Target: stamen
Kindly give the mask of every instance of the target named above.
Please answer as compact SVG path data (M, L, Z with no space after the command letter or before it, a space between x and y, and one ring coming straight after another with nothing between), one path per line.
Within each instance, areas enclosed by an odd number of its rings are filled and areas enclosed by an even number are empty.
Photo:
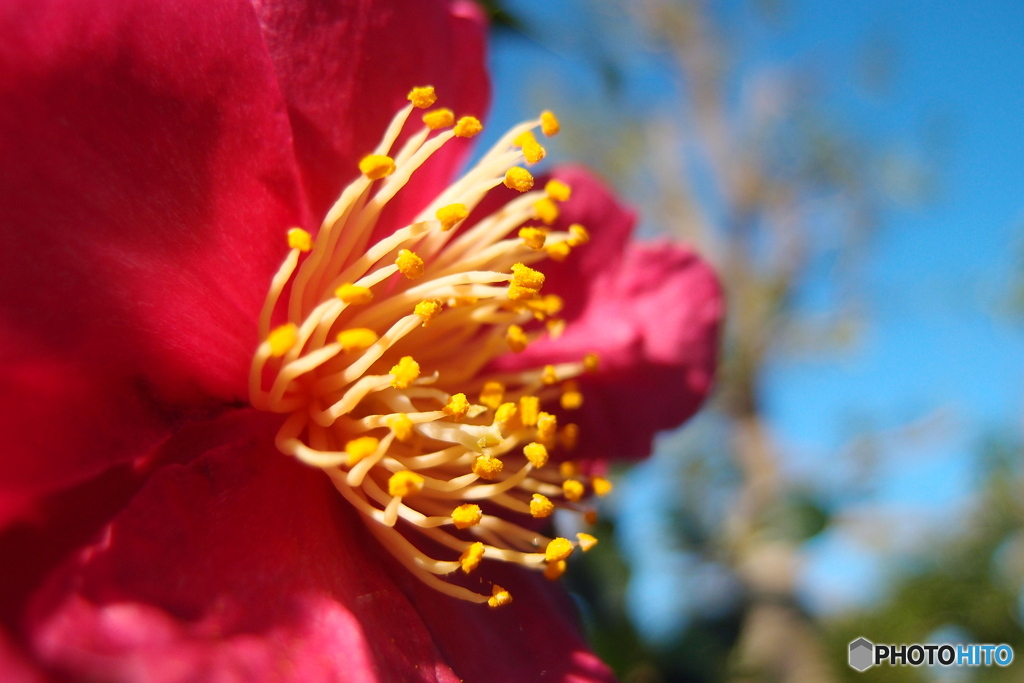
M526 192L533 188L534 182L534 178L527 170L520 167L514 167L507 170L505 177L504 184L511 189L521 192Z
M458 120L454 128L454 132L457 137L468 138L472 138L481 132L483 127L480 121L474 117L470 116L464 116Z
M455 118L452 110L446 108L442 108L428 112L423 115L422 120L427 127L431 130L436 130L454 126L455 122Z
M559 133L560 129L559 121L551 111L544 111L540 115L542 131L545 136L551 137Z
M365 176L371 180L379 180L392 174L396 169L395 163L390 157L383 155L368 155L361 160L359 164L359 169Z
M412 89L408 95L408 100L412 103L414 107L424 109L430 107L436 102L437 98L434 87L429 86L423 87L416 87Z
M288 230L287 235L288 246L293 249L297 249L301 252L308 252L312 247L312 239L309 233L304 229L296 227Z

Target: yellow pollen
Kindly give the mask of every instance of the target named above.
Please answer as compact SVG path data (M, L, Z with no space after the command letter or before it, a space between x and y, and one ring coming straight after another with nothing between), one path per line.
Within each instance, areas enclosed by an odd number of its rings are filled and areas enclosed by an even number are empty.
M549 257L556 262L564 262L571 252L571 247L567 240L546 245L545 249Z
M500 427L503 432L507 430L511 422L516 418L518 410L516 404L510 402L502 404L496 409L494 423Z
M559 464L559 473L561 477L568 478L576 476L579 472L577 464L571 461L565 461Z
M419 302L414 309L414 313L423 320L422 325L425 327L442 312L442 301L435 299L429 299Z
M431 106L436 102L437 98L434 87L430 86L415 87L408 94L407 98L416 108L425 109Z
M522 286L522 285L513 282L511 282L507 291L507 295L510 301L525 302L533 299L537 297L539 293L538 290Z
M384 155L368 155L359 162L359 169L365 176L371 180L378 180L390 175L395 171L395 165L393 159Z
M529 504L530 514L535 518L545 518L551 515L556 506L545 496L541 494L533 494L532 498Z
M379 446L379 440L371 436L364 436L348 441L345 445L344 450L348 456L348 466L351 467L360 461L375 453Z
M386 419L385 423L391 431L400 442L408 442L414 434L414 425L410 418L404 413L400 413Z
M535 164L542 160L546 154L545 148L539 144L534 135L531 131L525 131L514 140L513 144L522 148L523 154L528 164Z
M590 240L590 235L586 228L579 224L571 224L568 229L570 236L566 242L572 247L576 247L589 242Z
M536 468L542 468L548 463L548 452L544 445L536 442L532 442L526 445L523 449L524 454L532 465Z
M560 312L564 305L562 298L557 295L551 294L547 294L543 298L530 300L525 303L526 307L535 313L535 316L542 320L544 316L553 316Z
M567 451L571 451L575 449L578 442L579 432L579 428L577 424L573 423L568 423L562 430L559 436L559 442L561 447Z
M539 407L540 402L537 396L528 395L520 397L519 404L519 413L523 426L532 427L536 426L538 421L540 412Z
M485 548L482 542L474 542L464 550L459 559L461 567L464 573L468 574L475 570L479 565L484 555Z
M464 116L459 119L454 128L454 132L457 137L468 138L472 138L481 132L483 128L482 124L477 118L470 116Z
M492 589L492 596L487 601L487 603L490 607L495 608L502 607L511 603L512 601L512 596L507 590L495 584Z
M465 418L470 409L470 405L464 393L458 393L451 396L448 402L443 408L443 412L447 415L451 416L455 421L460 421Z
M463 307L475 305L479 300L477 297L465 296L459 297L451 297L448 301L449 306L456 307Z
M392 375L391 386L398 389L406 389L414 381L419 377L420 371L419 364L410 356L403 356L398 363L391 368L390 373Z
M534 182L533 176L525 169L521 167L511 167L506 173L504 183L508 188L521 192L526 192L533 188Z
M273 357L282 357L298 342L298 330L296 325L291 322L273 329L269 334L267 340L270 347L270 355Z
M521 263L516 263L511 266L513 278L513 283L529 289L540 290L544 283L545 277L542 273L527 266Z
M521 148L530 142L537 142L536 138L532 131L527 130L517 136L513 141L513 145Z
M517 353L521 352L527 348L529 341L528 337L520 326L511 324L506 332L506 340L510 348Z
M557 429L557 416L546 412L540 412L537 423L537 432L538 438L546 447L553 447L554 443L554 439Z
M596 372L599 368L600 361L598 353L587 353L583 359L583 365L585 370L591 373Z
M543 384L548 385L555 385L558 381L558 377L554 365L546 365L543 370L542 379Z
M477 457L472 466L472 471L480 478L486 480L494 479L503 469L503 462L498 458L485 454Z
M545 197L535 202L533 206L536 217L547 225L552 225L558 219L560 212L558 205L552 199Z
M584 485L577 480L572 479L568 479L564 481L562 486L564 495L566 499L572 502L577 502L582 499L585 491Z
M311 250L312 246L312 239L310 233L298 227L287 230L287 239L289 247L293 249L297 249L302 252L307 252Z
M484 384L479 397L479 402L489 408L496 410L502 403L504 395L505 389L504 385L500 382L496 381L489 381Z
M544 135L550 137L560 133L560 127L557 117L550 111L545 111L540 114L541 124L541 128Z
M580 547L583 552L587 552L598 543L598 539L592 535L582 532L576 534Z
M553 339L557 339L564 333L566 322L562 319L552 319L547 321L546 326L549 336Z
M565 560L573 553L574 547L571 541L565 538L558 537L549 542L545 550L545 561L549 563Z
M468 211L466 205L459 203L455 203L439 208L435 215L441 224L442 231L448 231L468 216Z
M368 287L355 285L350 283L344 283L335 290L336 297L348 305L364 305L370 303L373 299L373 293Z
M546 579L554 581L561 577L566 572L567 564L563 559L555 562L547 564L544 570L544 575Z
M365 328L356 328L342 331L338 334L337 340L345 353L365 350L374 344L379 338L375 331Z
M478 524L481 520L483 515L480 506L473 504L463 504L454 509L451 515L455 527L461 530L469 528Z
M567 381L563 386L563 392L560 399L560 404L563 409L568 410L575 410L580 408L583 403L583 396L578 387L576 381Z
M388 490L390 495L394 497L403 497L412 496L422 491L424 480L422 476L414 472L408 470L404 470L395 473L390 478L388 482Z
M424 262L419 256L410 250L406 249L402 249L396 259L395 263L402 275L409 279L416 279L422 276L424 269Z
M436 130L453 126L455 122L454 112L447 108L441 108L425 113L422 118L424 123L430 130Z
M532 249L538 250L544 247L547 234L546 230L536 227L529 226L519 230L518 235L523 242Z
M613 489L613 483L604 477L593 477L591 482L595 495L602 497L608 495Z
M552 179L547 182L545 186L545 192L551 199L562 202L569 200L571 196L571 186L557 179Z

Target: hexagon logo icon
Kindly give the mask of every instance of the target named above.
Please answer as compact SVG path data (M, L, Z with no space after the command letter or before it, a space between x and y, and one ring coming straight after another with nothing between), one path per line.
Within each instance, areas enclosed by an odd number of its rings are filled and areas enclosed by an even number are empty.
M873 665L873 652L874 644L862 637L860 637L849 644L849 665L857 671L862 672L869 668Z

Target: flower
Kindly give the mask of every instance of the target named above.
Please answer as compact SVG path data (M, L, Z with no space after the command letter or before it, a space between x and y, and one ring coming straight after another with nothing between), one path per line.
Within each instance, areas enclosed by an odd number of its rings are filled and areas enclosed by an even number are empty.
M303 301L302 266L326 236L315 229L352 178L378 193L408 160L374 147L407 95L418 105L432 96L409 88L433 84L445 107L459 113L456 135L473 135L487 103L482 21L467 3L291 3L208 0L173 3L51 0L0 6L7 37L0 47L1 226L6 264L0 271L0 375L5 448L0 458L0 669L6 679L49 675L117 680L258 679L330 680L536 680L541 673L574 680L604 680L609 673L582 643L567 598L543 576L466 548L458 570L480 564L454 585L482 589L496 609L453 598L401 566L412 556L346 501L322 470L300 462L295 444L380 466L380 444L409 425L385 422L336 444L337 435L287 431L300 391L287 381L281 399L270 396L317 303ZM514 349L473 374L561 384L561 409L579 415L578 448L591 456L643 454L654 430L676 424L691 413L710 385L721 302L712 274L689 250L669 245L624 247L633 220L585 172L569 169L530 207L543 227L520 238L525 245L556 234L574 254L546 271L544 290L563 294L565 330L559 339L540 339L515 307L490 313ZM358 254L413 221L445 189L466 154L462 139L452 139L432 154L365 230L345 218L334 233ZM384 310L406 275L432 282L433 258L414 253L412 241L395 255L398 285L337 282L334 299L381 317L418 318L407 339L443 339L455 295L416 297L411 313ZM449 350L429 364L401 354L387 375L393 391L418 404L442 396L416 373L456 367ZM504 198L491 195L478 207L447 200L428 218L430 235L459 235ZM609 485L568 466L561 501L542 492L523 505L540 513ZM486 386L459 398L446 389L434 423L473 424ZM365 354L370 336L387 337L380 322L343 329L319 346L337 354ZM260 322L261 308L282 259L295 261L295 278L281 288L282 303L298 297L296 320L288 321L287 303ZM492 496L479 504L461 499L443 516L467 535L494 513ZM540 276L510 263L502 297L537 305ZM532 562L552 579L575 548L586 549L594 540L553 539ZM386 479L388 496L412 499L431 483L413 467ZM539 416L521 458L540 469L549 465ZM516 155L539 161L541 141L517 135ZM495 456L481 452L478 477L496 470ZM511 172L507 184L524 188L529 171ZM538 120L542 132L557 125L548 114ZM427 123L449 126L443 112Z

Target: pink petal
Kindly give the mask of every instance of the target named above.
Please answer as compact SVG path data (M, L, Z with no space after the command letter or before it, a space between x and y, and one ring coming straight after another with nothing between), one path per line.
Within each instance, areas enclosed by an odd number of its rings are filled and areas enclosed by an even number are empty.
M9 640L6 634L0 628L0 679L8 683L40 683L45 680L43 673L31 665Z
M485 116L490 93L484 58L485 23L475 3L437 0L397 3L357 0L327 3L311 1L253 0L288 108L303 184L315 217L323 217L346 184L358 175L358 161L374 149L395 112L408 104L406 96L414 86L434 85L438 95L437 107L448 107L458 115ZM450 182L468 150L467 141L455 140L434 156L394 201L393 220L384 221L393 230L398 221L406 221ZM421 110L413 110L408 130L421 130Z
M426 590L386 554L321 472L303 466L277 452L270 443L277 421L252 412L224 428L226 442L186 464L162 467L92 545L81 550L38 591L27 621L29 642L40 661L74 678L162 681L190 680L437 681L471 680L486 662L496 681L538 680L545 670L577 673L577 680L607 680L606 670L583 650L564 599L552 597L547 586L536 587L521 577L507 577L523 606L503 614L479 605L468 605Z
M598 352L601 363L600 372L580 379L585 401L581 411L561 411L560 422L577 422L581 428L580 452L588 458L639 458L649 454L655 432L677 426L694 413L712 387L717 358L720 325L724 310L722 292L713 270L690 248L672 243L627 244L634 216L618 205L607 190L580 170L569 169L555 174L573 185L573 198L564 205L560 224L581 223L590 230L592 241L576 249L563 264L545 262L542 268L548 275L544 290L560 294L565 300L566 331L559 339L542 338L522 353L501 358L501 367L536 367L543 364L580 360L586 353Z
M5 162L0 173L0 248L6 257L0 283L0 414L7 443L0 457L0 525L39 495L77 482L115 463L145 452L164 439L187 410L208 410L206 405L245 397L245 371L256 343L254 322L271 276L285 253L283 230L305 217L283 101L251 6L241 0L137 1L26 0L2 4L0 16L5 38L0 43L0 153Z

